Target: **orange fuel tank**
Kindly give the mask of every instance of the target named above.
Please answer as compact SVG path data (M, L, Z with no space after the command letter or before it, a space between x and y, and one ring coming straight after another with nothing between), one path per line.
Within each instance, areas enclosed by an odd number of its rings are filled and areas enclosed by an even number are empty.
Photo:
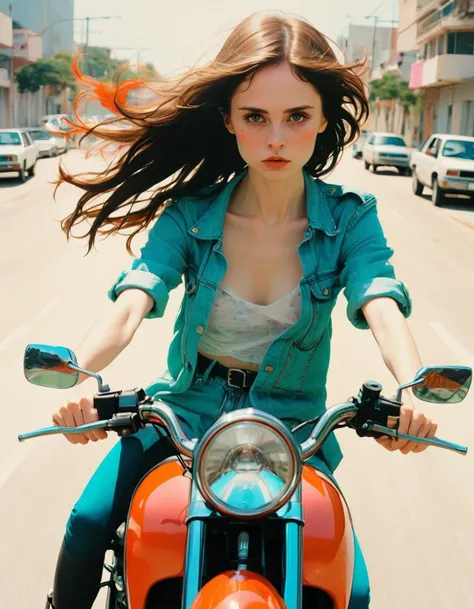
M168 461L152 470L142 481L135 492L130 509L125 538L125 566L129 605L129 609L145 609L148 592L158 581L183 576L186 540L186 515L189 499L191 480L183 476L182 466L176 461ZM354 548L352 531L349 514L343 498L328 477L305 465L303 472L303 495L305 526L303 530L304 558L303 574L304 585L322 589L332 597L335 609L347 609L352 582Z

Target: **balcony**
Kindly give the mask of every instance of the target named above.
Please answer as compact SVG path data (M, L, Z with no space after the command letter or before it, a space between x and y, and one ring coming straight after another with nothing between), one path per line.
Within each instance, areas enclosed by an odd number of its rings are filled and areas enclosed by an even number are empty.
M7 48L11 48L13 43L12 40L12 21L10 17L0 12L0 49Z
M449 0L418 0L416 10L416 21L419 21L423 19L431 13L451 1Z
M467 12L460 12L460 0L450 0L441 5L439 1L426 5L426 11L422 12L429 15L417 21L417 43L422 44L430 39L440 35L445 32L459 30L474 30L474 0L469 0L467 6ZM438 5L440 8L431 13Z
M42 38L38 35L31 31L26 29L16 29L13 34L13 45L16 68L27 63L30 63L42 58L43 54L42 47Z
M412 65L409 84L409 89L415 89L453 84L474 78L474 63L472 55L463 55L446 54L439 55L425 61L419 61Z

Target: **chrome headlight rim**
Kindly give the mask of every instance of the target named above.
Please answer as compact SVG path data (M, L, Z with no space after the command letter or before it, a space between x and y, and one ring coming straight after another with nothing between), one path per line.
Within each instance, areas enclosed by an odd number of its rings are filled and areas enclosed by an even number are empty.
M277 418L267 413L254 409L241 409L224 415L205 433L196 447L193 459L195 466L195 479L199 490L203 498L208 504L221 513L232 518L251 519L258 519L274 513L286 504L301 480L303 467L301 448L285 425ZM245 422L262 424L276 432L288 447L291 456L292 476L285 491L277 502L256 510L238 510L230 507L225 503L219 500L210 490L201 471L203 461L202 457L209 444L218 434L232 425Z

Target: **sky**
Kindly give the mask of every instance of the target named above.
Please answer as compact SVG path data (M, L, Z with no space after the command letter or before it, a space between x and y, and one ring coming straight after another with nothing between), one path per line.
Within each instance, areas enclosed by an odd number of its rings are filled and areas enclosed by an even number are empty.
M245 17L256 11L273 9L300 15L308 19L321 31L334 40L347 29L348 22L369 24L374 22L362 18L375 14L382 20L390 20L397 15L399 0L177 0L75 0L75 18L108 16L121 18L91 20L89 44L111 47L115 57L135 61L139 51L141 62L153 62L158 72L167 75L184 69L203 57L214 55L227 33ZM83 21L75 21L75 39L79 42L85 41L85 27Z

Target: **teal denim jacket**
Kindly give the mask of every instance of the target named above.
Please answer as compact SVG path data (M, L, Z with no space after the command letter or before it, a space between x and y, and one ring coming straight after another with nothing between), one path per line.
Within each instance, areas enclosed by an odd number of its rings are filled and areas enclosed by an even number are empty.
M321 414L326 408L326 380L330 357L331 315L339 293L343 288L348 302L347 313L349 319L357 328L366 329L368 325L361 311L362 305L370 299L383 296L395 299L406 318L411 314L411 301L404 284L397 280L389 260L394 252L388 246L379 221L374 196L341 186L327 184L305 173L305 186L308 220L308 229L298 251L304 274L300 282L301 298L301 315L294 325L273 341L266 354L250 392L250 400L254 407L272 413L290 426ZM149 233L147 243L141 250L141 256L133 262L131 270L121 273L108 295L114 301L122 291L131 288L143 289L154 299L155 303L147 318L163 317L170 292L184 280L185 294L175 323L174 336L169 349L167 373L147 388L148 394L158 398L187 391L195 376L198 346L205 329L218 286L226 271L227 265L222 246L225 215L232 191L244 176L245 172L236 176L223 187L211 186L195 195L170 202ZM333 472L343 457L337 441L332 433L322 448L322 456ZM194 433L198 436L199 418L187 409L177 413L188 422ZM299 440L307 437L309 426L300 431Z

